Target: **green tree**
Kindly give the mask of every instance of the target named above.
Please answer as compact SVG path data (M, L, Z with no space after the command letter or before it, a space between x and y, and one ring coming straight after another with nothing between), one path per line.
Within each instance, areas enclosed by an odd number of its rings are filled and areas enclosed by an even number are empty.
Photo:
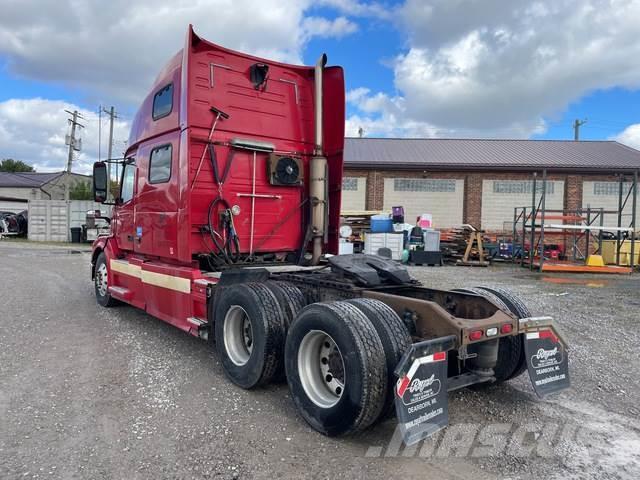
M0 172L35 172L33 167L20 160L16 160L9 158L0 161Z
M89 182L77 182L70 188L69 193L69 198L72 200L93 200L93 195L92 188Z

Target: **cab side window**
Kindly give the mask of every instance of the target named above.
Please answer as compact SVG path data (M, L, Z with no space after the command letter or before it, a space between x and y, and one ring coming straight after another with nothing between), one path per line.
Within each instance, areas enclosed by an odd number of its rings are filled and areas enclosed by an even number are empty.
M129 201L133 198L135 181L135 177L136 167L134 163L129 163L125 165L122 177L121 190L120 197L123 204Z
M170 179L171 175L172 145L168 144L153 149L150 154L149 177L149 183L153 184L166 182Z
M170 114L172 110L173 96L173 84L169 84L156 93L154 97L153 103L153 107L152 116L153 120L157 120Z

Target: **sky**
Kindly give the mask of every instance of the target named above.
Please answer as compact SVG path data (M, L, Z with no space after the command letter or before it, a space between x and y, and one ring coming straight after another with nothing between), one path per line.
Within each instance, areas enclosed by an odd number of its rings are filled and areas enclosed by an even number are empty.
M0 158L17 158L35 166L39 172L65 169L68 109L81 112L83 148L74 161L73 171L88 173L94 160L107 154L107 116L98 117L99 107L115 106L118 116L114 128L114 157L124 152L130 121L162 65L180 48L189 22L200 36L216 43L267 58L299 64L312 64L325 51L331 64L344 66L347 92L347 135L356 136L361 127L367 137L430 137L572 139L574 119L587 120L580 129L580 139L619 141L640 150L640 0L384 0L368 2L355 0L25 0L0 0Z

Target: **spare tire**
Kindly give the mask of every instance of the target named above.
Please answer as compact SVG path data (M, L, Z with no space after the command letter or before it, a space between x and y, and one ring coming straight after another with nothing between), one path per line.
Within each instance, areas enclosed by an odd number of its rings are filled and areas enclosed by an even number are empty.
M356 306L371 322L380 338L384 351L387 369L387 386L384 404L380 419L388 418L393 414L395 395L393 387L397 380L394 371L404 354L411 346L411 337L405 325L396 312L387 305L379 300L366 298L359 298L346 301Z
M214 309L214 323L215 343L225 373L231 381L242 388L249 389L268 383L274 376L283 351L285 332L283 319L284 315L274 294L266 285L258 283L247 283L222 287L216 295Z
M311 427L329 437L358 432L370 426L378 419L383 408L387 389L387 375L385 358L382 343L373 325L357 307L347 302L313 303L305 307L292 324L286 340L285 351L285 363L287 379L292 397L300 414Z

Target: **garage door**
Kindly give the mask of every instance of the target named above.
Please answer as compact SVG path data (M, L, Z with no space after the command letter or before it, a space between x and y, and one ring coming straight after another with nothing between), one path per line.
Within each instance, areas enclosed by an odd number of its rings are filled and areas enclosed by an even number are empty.
M511 231L515 207L531 207L533 182L529 180L494 180L488 179L483 181L482 201L481 224L483 229L494 231ZM564 208L564 181L547 181L546 194L546 208L560 210ZM542 182L538 181L536 187L540 195L542 190Z
M619 193L619 182L601 182L585 181L583 184L583 208L590 207L593 209L602 209L613 211L618 211ZM630 226L632 215L632 194L631 194L623 211L622 221L622 225L626 227ZM617 214L604 214L604 225L612 227L617 226ZM631 187L631 183L625 183L623 186L623 202ZM640 198L638 202L636 221L636 227L640 227ZM638 196L640 197L640 189L638 189Z
M405 211L405 219L407 223L414 224L418 216L424 213L432 214L434 228L445 228L462 225L463 221L464 179L435 179L385 178L384 185L384 210L390 212L393 206L403 206Z
M341 211L360 211L365 210L366 196L366 177L343 177L342 196L342 200Z

